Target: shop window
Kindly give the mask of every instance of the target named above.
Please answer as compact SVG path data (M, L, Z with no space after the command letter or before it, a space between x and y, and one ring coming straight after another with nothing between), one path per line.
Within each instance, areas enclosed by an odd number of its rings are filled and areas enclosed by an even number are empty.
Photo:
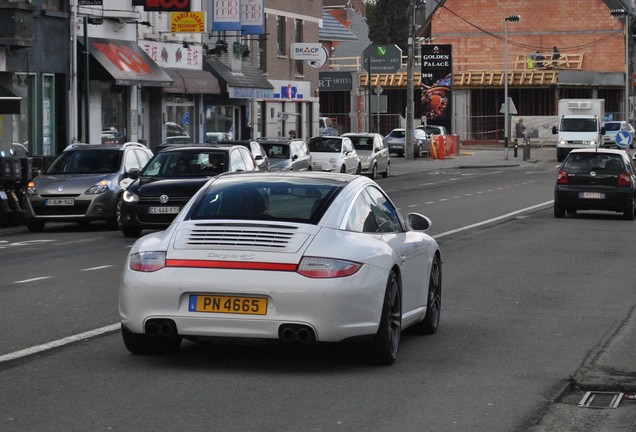
M205 120L206 142L212 142L236 139L233 119L234 117L234 106L210 105L206 107L205 116Z

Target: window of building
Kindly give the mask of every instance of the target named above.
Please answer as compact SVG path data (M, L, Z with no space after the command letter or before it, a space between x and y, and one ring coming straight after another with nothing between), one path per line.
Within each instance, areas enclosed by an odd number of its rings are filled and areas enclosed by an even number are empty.
M295 43L303 43L303 20L299 19L295 19ZM295 63L295 71L296 75L303 75L304 70L303 69L303 60L297 60L293 63Z
M287 56L286 44L287 46L286 39L286 18L283 16L277 16L277 54L280 56Z
M263 73L267 73L267 35L259 35L257 43L257 66Z
M42 9L47 10L60 11L64 11L63 0L43 0L42 3Z

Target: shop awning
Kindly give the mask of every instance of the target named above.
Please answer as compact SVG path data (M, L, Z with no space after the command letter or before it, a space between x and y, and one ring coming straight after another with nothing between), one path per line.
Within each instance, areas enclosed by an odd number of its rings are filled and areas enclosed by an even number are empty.
M319 29L319 41L325 41L329 42L340 41L355 41L360 39L354 34L331 14L328 9L323 9L322 15L323 25Z
M17 96L3 86L0 86L0 114L20 114L20 103L22 99L21 97Z
M228 97L233 98L246 99L265 98L270 97L270 93L274 89L273 85L269 82L260 70L251 65L250 61L241 61L241 65L240 70L231 70L219 60L210 56L205 58L204 64L204 68L210 71L218 79L223 91L228 93Z
M88 38L88 50L91 55L115 81L116 85L128 86L135 85L161 87L171 85L172 80L168 74L152 60L150 56L133 41L95 38ZM92 79L95 75L91 69L90 75Z
M220 85L218 79L209 72L201 70L170 68L163 68L173 81L172 85L163 88L163 93L209 94L221 94Z

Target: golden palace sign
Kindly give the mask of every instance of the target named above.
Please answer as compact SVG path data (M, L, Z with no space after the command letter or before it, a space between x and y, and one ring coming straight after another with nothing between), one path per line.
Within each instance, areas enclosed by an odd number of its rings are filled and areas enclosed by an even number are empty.
M170 13L170 32L175 33L205 33L205 12L201 11L202 12L174 12Z

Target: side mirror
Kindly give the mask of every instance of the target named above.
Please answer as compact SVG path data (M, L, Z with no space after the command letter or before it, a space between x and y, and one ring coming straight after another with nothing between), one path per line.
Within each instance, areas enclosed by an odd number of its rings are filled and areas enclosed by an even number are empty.
M552 129L552 134L557 134L558 131L556 126L553 126Z
M126 176L127 177L133 180L135 180L139 178L140 176L140 172L141 172L139 168L131 168L131 169L127 171Z
M603 127L605 126L601 127L600 132L601 135L605 135L606 131L605 127Z
M416 213L409 213L407 216L407 222L410 229L416 231L426 231L431 227L432 223L429 218L420 214Z

